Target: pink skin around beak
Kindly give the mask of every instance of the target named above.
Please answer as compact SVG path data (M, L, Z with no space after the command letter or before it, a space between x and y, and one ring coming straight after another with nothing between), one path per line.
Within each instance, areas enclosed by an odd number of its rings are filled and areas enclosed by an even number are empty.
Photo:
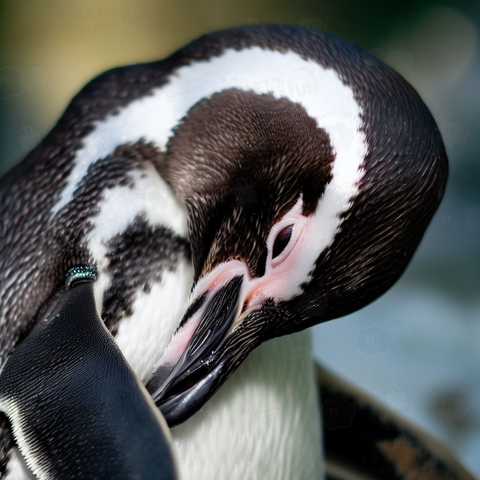
M297 267L301 261L301 253L307 250L303 244L308 243L309 218L302 214L302 203L300 199L289 213L272 228L267 243L269 253L265 273L262 277L252 278L246 265L242 261L233 260L220 264L197 283L191 295L192 301L205 295L205 300L201 308L183 325L179 328L165 351L163 356L154 368L156 369L167 364L173 365L178 362L187 347L209 301L218 291L222 287L235 277L242 277L243 281L238 303L238 310L231 328L230 333L253 310L260 307L267 299L284 300L289 298L298 284L295 272ZM273 244L278 232L290 225L294 225L291 238L285 250L277 257L272 260L271 255Z
M299 293L299 286L305 279L312 266L311 243L312 218L302 215L303 205L301 196L292 209L271 229L267 241L268 253L264 276L252 278L246 264L239 260L230 260L219 265L202 278L196 285L191 295L190 307L161 359L154 367L154 372L147 384L147 388L171 425L176 424L185 419L185 410L190 416L195 400L209 396L205 393L214 384L219 389L214 377L223 378L220 372L222 366L213 358L220 353L224 342L249 314L261 307L268 298L276 302L289 299ZM274 244L280 232L292 225L291 235L282 251L273 258ZM176 410L170 422L168 411Z

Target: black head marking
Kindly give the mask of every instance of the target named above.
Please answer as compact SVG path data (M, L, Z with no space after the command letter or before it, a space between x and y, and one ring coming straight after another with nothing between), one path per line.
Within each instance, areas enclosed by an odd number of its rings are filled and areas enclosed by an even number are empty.
M269 94L259 95L234 89L217 94L194 107L178 128L168 147L163 173L176 192L189 206L190 220L190 238L197 277L206 274L217 264L230 259L240 258L248 264L252 276L263 275L265 267L266 238L271 228L293 205L302 193L306 215L313 211L331 177L331 167L334 157L328 136L306 112L302 106L285 98L278 99ZM196 167L192 176L192 165Z

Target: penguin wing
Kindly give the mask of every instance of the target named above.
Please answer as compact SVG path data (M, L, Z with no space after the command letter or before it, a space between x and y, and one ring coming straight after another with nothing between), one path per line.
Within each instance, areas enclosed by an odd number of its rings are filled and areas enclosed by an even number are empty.
M17 347L6 363L0 375L0 407L9 419L17 445L29 468L37 478L173 480L177 478L169 434L166 423L143 386L131 369L113 339L96 312L92 279L82 279L81 283L68 286L49 306L49 313Z
M328 480L355 480L372 479L393 480L408 479L431 480L439 478L451 480L474 480L474 476L464 468L448 450L426 432L389 410L357 388L317 364L317 378L320 390L326 470Z

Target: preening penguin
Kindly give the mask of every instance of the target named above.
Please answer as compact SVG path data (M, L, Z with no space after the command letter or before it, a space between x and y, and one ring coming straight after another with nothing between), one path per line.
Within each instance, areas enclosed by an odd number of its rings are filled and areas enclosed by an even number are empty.
M195 275L190 308L147 386L171 424L176 424L176 411L180 421L209 398L252 349L267 339L295 332L320 322L341 316L365 306L391 286L403 272L443 194L448 171L444 148L434 121L415 91L395 72L349 44L327 35L319 35L292 28L236 32L210 37L230 47L208 61L177 68L176 77L180 82L187 73L195 82L196 90L185 94L192 99L190 109L169 140L161 172L189 210L189 232ZM229 73L226 79L215 84L211 78ZM219 324L213 311L223 313ZM254 201L244 201L248 194L256 196ZM294 84L299 76L306 86ZM350 133L345 135L339 124Z
M2 252L0 273L2 362L16 354L15 347L44 317L63 286L65 275L75 266L92 265L99 274L94 286L95 306L135 373L146 385L170 426L181 425L172 431L181 478L212 479L236 478L309 479L323 477L316 394L307 333L296 333L318 323L345 315L367 305L393 285L406 267L442 197L447 177L447 161L441 137L429 111L411 86L390 68L346 41L321 32L287 26L261 26L214 33L198 39L164 61L119 68L101 75L79 93L52 131L24 162L2 179ZM266 413L276 428L260 438L247 420ZM9 468L9 443L4 438L4 470ZM248 354L265 342L248 360Z

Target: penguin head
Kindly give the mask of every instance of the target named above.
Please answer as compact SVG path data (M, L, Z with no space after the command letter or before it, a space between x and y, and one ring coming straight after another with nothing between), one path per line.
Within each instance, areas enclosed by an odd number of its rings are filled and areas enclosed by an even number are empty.
M154 164L188 210L188 233L194 267L194 283L186 312L173 338L146 385L171 426L184 421L204 405L254 348L267 340L354 312L377 298L396 282L412 257L442 197L448 172L445 150L435 122L414 89L395 72L370 55L333 36L294 27L260 26L212 34L195 41L165 63L112 72L90 84L74 101L52 134L30 155L26 162L2 181L0 215L5 226L0 233L6 246L0 275L1 313L5 315L2 355L6 356L43 313L38 309L54 296L71 266L94 262L99 270L98 291L105 290L106 243L115 244L113 233L124 232L131 219L119 212L119 227L98 229L100 201L113 199L112 190L121 184L124 208L138 220L128 194L132 181L143 186L141 172L132 179L129 171L138 170L145 158ZM146 220L161 217L162 204L148 209L148 216L133 223L120 252L122 261L143 255L137 269L153 269L145 255L159 253L157 238L177 240L162 228L153 228ZM108 313L127 310L122 300L146 284L112 281L104 296L102 317L111 329ZM174 82L187 80L187 90L179 94ZM146 247L141 241L147 228L152 242ZM147 128L146 142L137 143Z
M383 65L384 80L389 80L398 97L387 98L383 104L365 106L369 98L357 96L359 127L355 130L335 125L321 126L303 105L288 98L234 89L218 93L196 105L178 127L169 145L163 173L189 210L189 231L195 274L190 306L173 339L147 385L170 425L181 422L201 407L256 346L274 337L299 331L316 324L354 312L371 302L393 285L407 266L443 194L447 173L445 152L434 121L412 88L394 72Z

